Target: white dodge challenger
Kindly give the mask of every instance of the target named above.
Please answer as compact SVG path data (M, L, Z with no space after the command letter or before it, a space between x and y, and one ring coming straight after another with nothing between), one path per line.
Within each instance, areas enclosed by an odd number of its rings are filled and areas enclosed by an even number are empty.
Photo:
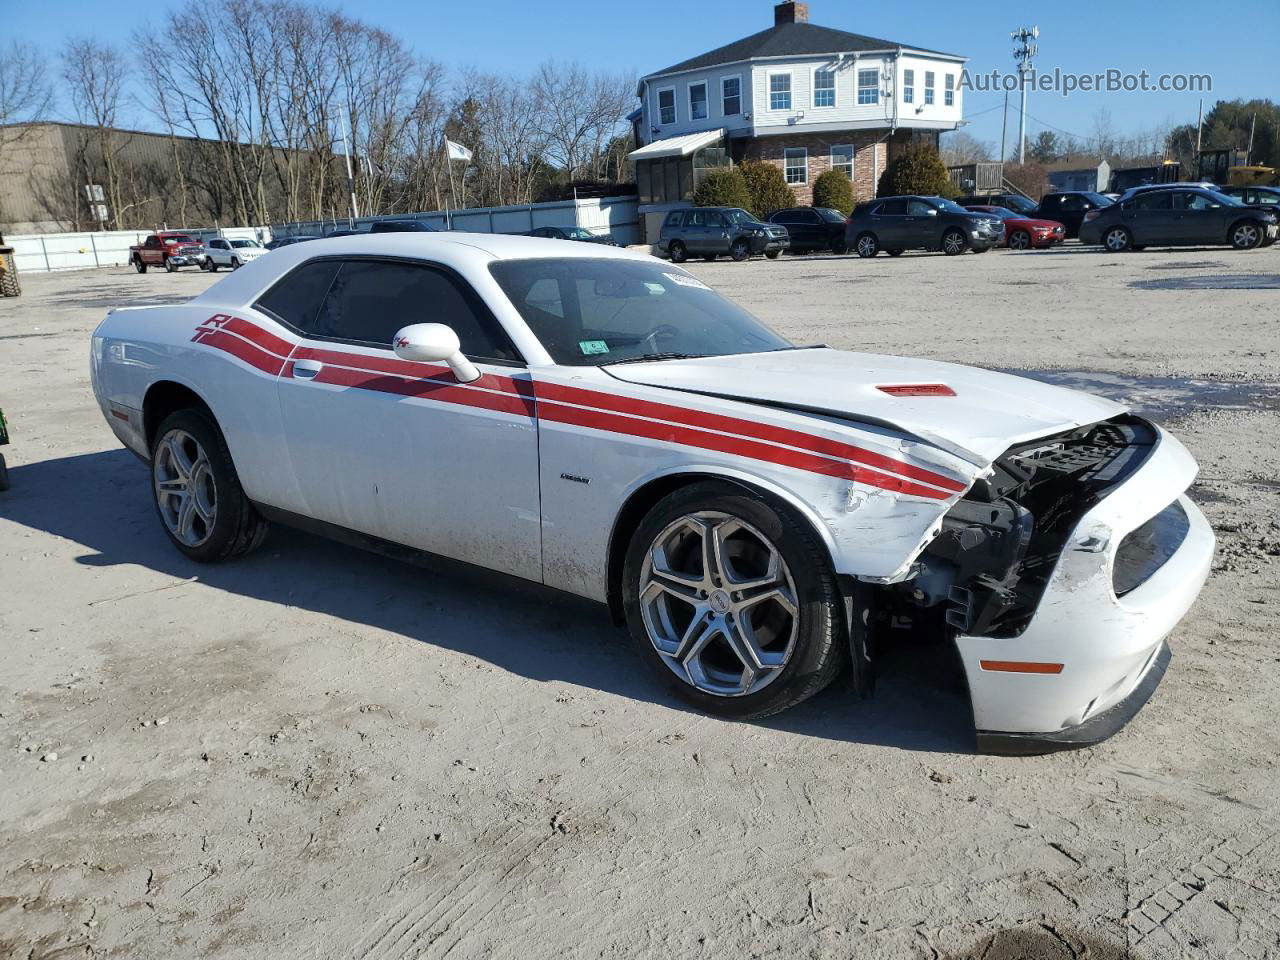
M793 345L679 267L628 251L547 239L449 233L351 236L288 246L246 265L185 305L117 308L92 336L92 383L105 418L122 443L149 464L157 513L172 544L195 561L222 562L257 547L271 521L302 527L364 545L440 554L606 603L658 675L694 707L736 719L765 717L809 698L849 667L857 694L871 694L877 654L889 644L918 643L924 656L958 655L971 699L978 750L1028 754L1095 743L1122 727L1150 697L1171 656L1164 639L1193 603L1208 574L1215 538L1186 492L1198 467L1178 440L1113 402L1020 378L951 364Z

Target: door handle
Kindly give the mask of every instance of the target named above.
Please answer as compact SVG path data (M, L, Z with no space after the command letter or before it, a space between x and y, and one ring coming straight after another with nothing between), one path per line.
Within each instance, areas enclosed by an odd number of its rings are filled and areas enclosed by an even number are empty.
M323 364L315 360L301 359L293 362L292 367L292 374L295 379L314 379L323 368Z

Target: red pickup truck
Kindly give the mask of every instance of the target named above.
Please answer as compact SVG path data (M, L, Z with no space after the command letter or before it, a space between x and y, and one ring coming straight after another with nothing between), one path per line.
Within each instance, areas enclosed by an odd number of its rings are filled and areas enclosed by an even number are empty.
M200 266L205 256L204 248L201 242L182 233L172 232L161 232L147 237L143 244L130 246L129 261L139 273L145 273L149 266L163 267L167 272L173 272L183 266Z

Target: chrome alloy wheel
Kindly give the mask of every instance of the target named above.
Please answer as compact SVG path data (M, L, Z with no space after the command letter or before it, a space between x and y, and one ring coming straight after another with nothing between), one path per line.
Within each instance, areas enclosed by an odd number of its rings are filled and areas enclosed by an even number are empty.
M743 696L761 691L781 674L795 648L799 631L799 607L792 575L776 546L761 531L723 512L700 511L671 522L650 545L640 574L639 601L647 636L665 664L682 680L707 694L725 697Z
M875 239L869 236L863 236L857 240L857 249L860 255L867 257L873 256L878 250L878 245Z
M1258 228L1252 224L1246 223L1238 226L1233 232L1232 243L1237 249L1251 249L1259 244L1261 237Z
M1103 240L1105 245L1110 251L1119 252L1126 250L1129 245L1129 237L1127 231L1121 228L1117 228L1108 232Z
M954 255L963 252L965 245L965 240L963 235L957 231L951 231L944 236L943 241L943 248L946 253Z
M211 466L204 450L191 434L179 429L172 429L164 436L157 448L153 466L153 480L159 512L170 533L187 547L199 547L211 536L216 519L217 493Z

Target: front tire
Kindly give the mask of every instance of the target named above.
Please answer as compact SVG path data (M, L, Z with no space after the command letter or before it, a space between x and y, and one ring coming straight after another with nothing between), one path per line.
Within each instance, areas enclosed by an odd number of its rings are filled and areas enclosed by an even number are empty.
M133 262L136 272L140 274L145 274L147 271L147 264L140 259L135 257Z
M730 248L729 254L732 260L736 262L741 262L747 260L750 255L750 246L747 240L743 238L734 240Z
M685 245L679 241L672 241L669 246L669 254L671 262L679 264L684 262L687 258L687 251Z
M1261 244L1264 233L1259 224L1253 221L1244 221L1233 226L1230 235L1230 245L1237 250L1247 250L1256 248Z
M868 233L864 233L857 238L855 248L860 258L873 258L879 251L880 247L878 239L874 234Z
M944 253L949 256L954 256L964 253L968 246L963 232L957 229L946 230L941 239L941 248Z
M1007 244L1010 249L1018 251L1025 251L1031 247L1031 236L1027 231L1019 230L1013 232L1008 238Z
M175 264L172 263L171 259L166 257L163 262L163 265L166 272L171 273L176 272L177 268Z
M736 719L760 718L778 713L816 694L837 675L847 653L841 619L842 604L826 554L810 528L787 508L748 490L720 482L701 482L677 491L660 501L643 520L630 541L624 565L622 591L628 631L638 651L682 699L701 710Z
M268 526L245 495L222 433L209 415L198 409L182 409L168 416L157 429L151 455L153 501L166 533L175 547L192 560L204 563L220 562L252 551L264 540Z
M1127 228L1121 227L1113 227L1106 231L1103 237L1103 245L1107 252L1125 252L1133 248L1132 237Z

